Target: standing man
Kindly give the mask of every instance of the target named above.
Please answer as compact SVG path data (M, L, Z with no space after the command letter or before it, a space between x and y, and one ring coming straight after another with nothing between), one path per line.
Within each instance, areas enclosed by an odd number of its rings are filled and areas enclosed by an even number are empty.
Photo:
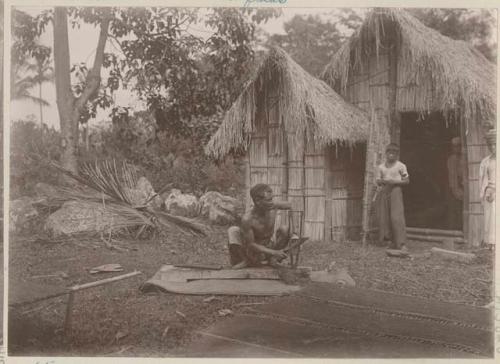
M274 202L272 189L266 184L258 184L250 189L250 195L254 203L253 208L244 215L241 221L241 227L233 226L228 229L229 247L230 261L233 269L238 269L253 266L260 266L265 260L271 265L275 265L288 257L284 250L287 246L289 239L289 231L288 227L282 226L277 229L275 238L273 237L276 217L276 210L291 210L291 204L287 202Z
M448 180L448 187L449 187L447 195L448 199L447 214L447 227L451 230L461 230L463 218L462 217L463 208L464 186L463 180L464 178L465 164L461 149L461 142L459 137L456 137L451 140L451 154L448 158L447 162Z
M480 191L480 195L484 211L484 227L483 244L493 250L495 243L495 213L496 177L496 129L492 129L486 133L486 141L491 154L481 161L479 173Z
M391 241L389 247L407 252L406 241L406 228L402 190L401 186L409 184L409 177L406 166L398 160L399 156L399 145L392 143L386 147L386 161L378 166L376 184L381 187L377 195L378 201L379 233L379 242L383 243L387 240Z

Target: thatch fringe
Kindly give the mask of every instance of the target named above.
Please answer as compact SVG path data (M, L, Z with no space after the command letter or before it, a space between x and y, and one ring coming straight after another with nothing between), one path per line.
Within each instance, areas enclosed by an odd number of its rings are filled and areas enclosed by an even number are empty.
M226 114L221 126L205 148L206 153L216 158L222 157L231 151L241 149L246 150L250 140L250 134L256 130L255 120L257 112L267 108L268 102L267 97L272 89L277 90L278 100L278 111L286 132L296 138L298 143L304 141L304 134L313 139L317 146L332 143L339 143L352 144L366 140L368 131L368 117L363 111L352 105L347 103L324 82L313 77L303 69L284 51L277 47L273 47L255 74L247 84L241 94Z
M402 9L376 9L369 13L363 24L343 46L339 49L323 72L322 78L341 94L345 93L349 75L363 67L369 56L378 53L388 25L395 25L396 37L400 50L399 59L409 71L407 79L402 80L406 86L416 83L418 85L420 80L431 79L433 88L434 106L447 114L459 111L466 120L487 120L495 117L496 109L496 77L495 66L470 44L466 42L453 40L426 26ZM417 105L419 112L430 112L430 104Z

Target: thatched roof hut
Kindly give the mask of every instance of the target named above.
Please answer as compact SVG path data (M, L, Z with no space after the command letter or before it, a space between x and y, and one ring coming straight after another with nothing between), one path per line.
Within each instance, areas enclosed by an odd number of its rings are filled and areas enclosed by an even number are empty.
M394 26L394 44L399 50L400 63L406 67L406 85L416 84L428 78L432 80L433 103L421 103L416 111L425 112L435 110L440 110L446 113L460 111L465 119L480 119L485 120L493 117L496 112L496 70L494 65L490 62L470 43L449 38L426 26L405 11L393 8L372 10L360 27L355 33L336 53L323 72L323 79L337 90L345 90L349 76L363 66L363 61L369 54L378 53L382 47L382 38L386 36L384 32L384 25L390 24Z
M435 235L451 229L456 236L463 236L470 245L477 245L481 243L483 213L479 193L478 173L480 160L488 153L483 137L484 126L496 121L496 67L469 43L451 39L426 26L405 11L397 9L374 9L369 13L361 26L337 52L324 70L322 78L351 103L362 108L370 114L370 131L367 143L362 225L365 236L376 228L373 202L375 167L382 161L384 147L390 140L401 145L401 160L407 164L412 181L404 190L406 223L413 228L433 229ZM466 169L463 173L463 193L462 212L452 207L446 196L451 195L447 160L451 152L450 139L460 137ZM450 221L451 211L464 218L460 223Z
M366 140L368 132L367 115L361 110L354 106L347 103L324 82L313 77L301 68L285 51L273 46L254 75L247 83L243 91L228 111L219 129L206 146L206 153L218 159L233 150L242 148L246 150L250 141L250 134L255 128L255 121L260 99L264 102L271 88L275 88L278 95L278 111L288 133L294 133L298 138L302 138L302 134L306 131L308 136L312 136L318 145L323 145L331 143L346 143L351 144Z
M304 70L281 49L273 47L267 55L236 101L228 111L219 129L206 146L206 153L219 159L231 151L246 150L246 172L247 208L251 205L249 190L256 183L266 183L272 187L274 195L291 202L294 210L300 212L294 219L304 235L314 239L330 237L334 227L347 225L360 219L361 208L352 208L361 198L364 154L359 142L365 142L368 135L368 114L348 103L325 83L313 77ZM349 174L346 168L357 164L355 169L360 173ZM278 214L278 220L287 218Z

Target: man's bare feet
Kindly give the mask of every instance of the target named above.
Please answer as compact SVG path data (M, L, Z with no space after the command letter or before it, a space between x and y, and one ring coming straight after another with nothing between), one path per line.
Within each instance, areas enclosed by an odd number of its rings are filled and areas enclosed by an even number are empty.
M241 262L236 264L231 267L233 269L240 269L248 267L248 262L245 260L241 261Z
M275 257L271 257L268 262L269 266L273 267L274 268L281 268L286 267L280 262L283 260L278 259Z

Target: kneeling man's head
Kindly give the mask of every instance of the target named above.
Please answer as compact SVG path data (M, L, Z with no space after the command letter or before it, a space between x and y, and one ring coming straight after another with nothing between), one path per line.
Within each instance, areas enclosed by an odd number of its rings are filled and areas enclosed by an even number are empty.
M254 205L259 206L259 205L272 203L273 192L270 186L266 184L257 184L250 189L250 195L254 203Z

